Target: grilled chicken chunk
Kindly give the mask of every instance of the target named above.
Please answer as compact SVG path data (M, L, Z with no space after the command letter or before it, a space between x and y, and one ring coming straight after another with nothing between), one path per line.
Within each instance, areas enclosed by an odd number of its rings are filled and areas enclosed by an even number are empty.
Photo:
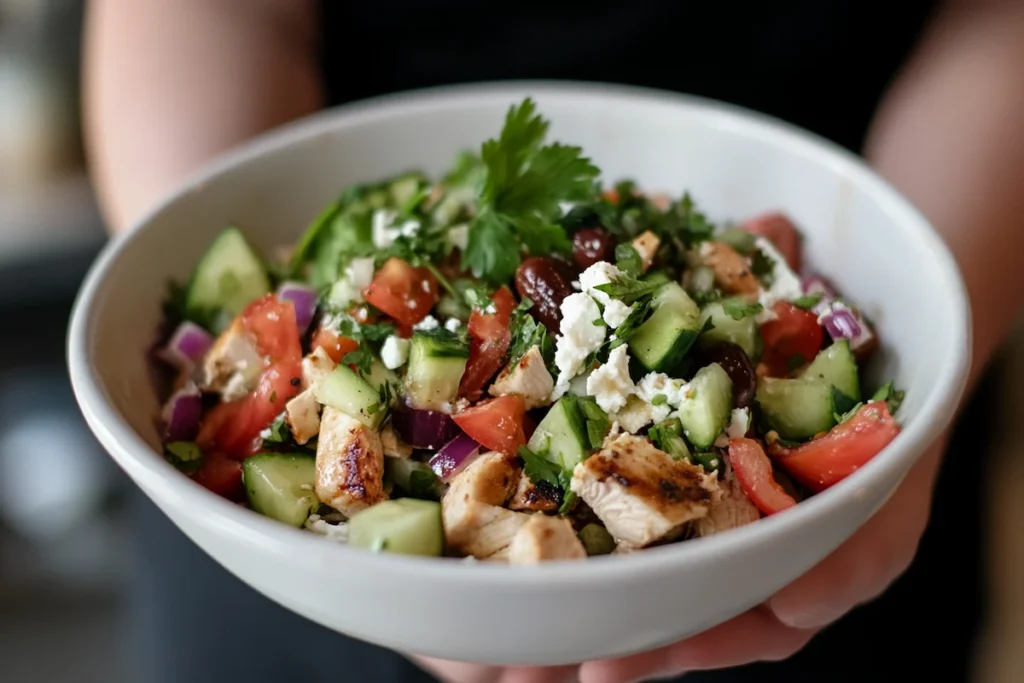
M706 516L694 521L693 526L693 535L701 537L706 536L742 526L760 519L760 513L757 508L743 492L734 476L731 472L720 483L722 495L719 501L713 505Z
M622 434L606 441L602 450L576 466L571 483L571 490L586 502L621 546L643 547L658 541L673 539L680 534L685 523L705 516L721 495L716 476L704 474L703 469L683 461L675 461L667 454L653 446L646 438Z
M304 445L319 433L320 427L320 406L313 393L313 389L309 388L301 392L286 403L285 410L285 420L297 444Z
M518 395L523 397L527 410L551 404L550 397L554 387L554 380L546 367L541 353L538 347L534 346L518 361L505 367L492 384L489 391L492 396Z
M207 391L220 393L224 401L232 401L243 397L254 389L264 366L264 361L257 349L255 338L243 328L241 316L237 316L231 324L217 339L204 358L201 387Z
M301 387L303 390L311 388L328 375L335 369L336 364L321 347L317 347L302 360L302 383Z
M656 234L648 229L633 240L632 246L637 252L640 257L644 272L647 271L651 266L658 250L660 246L660 239Z
M383 450L380 439L376 432L349 415L325 405L322 413L320 433L317 446L315 492L319 500L349 517L366 508L387 499L383 486Z
M517 486L508 505L510 509L514 510L544 512L554 512L562 505L562 494L558 489L545 482L535 483L523 472L519 478Z
M481 455L451 480L448 490L442 498L442 517L448 546L463 553L481 559L488 558L507 548L517 530L529 516L501 507L512 494L518 479L517 467L501 453L489 452Z
M408 458L412 455L413 448L400 439L391 424L389 422L380 432L380 437L383 449L383 454L386 456L403 459Z
M534 514L518 529L508 549L510 564L533 564L545 561L576 559L583 559L587 557L586 552L571 524L567 519L547 516L542 514Z
M760 284L752 272L748 261L731 246L721 242L709 242L702 243L699 253L705 265L714 272L716 281L725 292L752 297L756 297L760 289Z

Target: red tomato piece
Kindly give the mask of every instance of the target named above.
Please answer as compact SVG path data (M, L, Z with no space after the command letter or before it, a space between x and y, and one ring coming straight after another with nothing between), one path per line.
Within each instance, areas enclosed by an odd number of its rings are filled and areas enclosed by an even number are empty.
M520 396L507 396L488 400L452 416L455 423L469 436L487 449L503 453L511 457L517 454L519 447L526 443L523 427L523 420L525 412L525 404Z
M771 515L797 504L796 500L788 494L774 478L771 463L758 440L744 438L730 440L728 454L729 460L742 490L761 512L767 515Z
M255 337L258 351L267 358L270 363L278 361L300 361L302 352L293 302L281 301L272 293L252 302L241 314L243 328Z
M900 427L890 413L887 403L883 401L873 401L861 407L855 415L847 421L834 427L826 434L794 448L787 448L777 443L771 445L768 450L777 463L794 478L815 492L820 492L840 481L869 461L894 439L900 431Z
M786 260L791 270L799 274L802 266L802 237L797 229L790 219L780 212L772 212L750 219L740 227L750 233L767 238Z
M336 363L340 363L346 354L358 348L358 342L352 339L343 336L339 336L324 328L319 328L315 334L311 343L312 348L322 348L327 355Z
M485 385L500 369L511 341L510 326L511 316L516 304L510 288L503 286L491 296L496 312L487 314L475 309L468 322L468 332L470 336L470 355L460 383L460 395L476 400Z
M822 347L825 333L815 314L800 308L786 301L780 301L775 303L771 309L775 315L775 319L765 322L761 327L760 331L764 345L762 361L767 368L771 376L784 376L799 367L813 360Z
M397 258L390 258L377 272L372 282L363 292L364 299L371 304L400 323L406 325L414 325L427 316L439 299L438 283L428 269L414 267Z
M232 500L238 500L242 498L243 491L242 478L242 467L239 461L230 459L218 454L204 455L203 462L199 469L192 475L193 480L216 494Z

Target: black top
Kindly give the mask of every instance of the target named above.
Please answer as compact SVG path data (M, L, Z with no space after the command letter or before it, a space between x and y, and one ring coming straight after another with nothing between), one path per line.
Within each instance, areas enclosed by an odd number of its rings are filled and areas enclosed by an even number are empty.
M518 79L569 79L641 85L720 99L778 116L858 151L875 107L894 75L909 54L936 3L923 0L902 0L898 4L874 0L778 0L767 2L660 0L596 0L582 4L533 0L491 4L466 0L423 2L357 3L334 0L321 3L323 65L331 104L401 90L474 81Z

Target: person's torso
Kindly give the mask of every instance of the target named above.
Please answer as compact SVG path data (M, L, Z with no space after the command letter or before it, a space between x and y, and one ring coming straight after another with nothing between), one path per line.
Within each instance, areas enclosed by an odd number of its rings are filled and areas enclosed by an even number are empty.
M757 109L804 127L858 150L871 116L891 79L910 53L936 2L912 0L891 4L876 0L780 0L776 2L693 2L686 0L595 0L581 5L533 0L491 4L461 0L377 3L331 0L321 3L323 66L331 105L379 94L445 84L508 79L568 79L633 84L710 97Z

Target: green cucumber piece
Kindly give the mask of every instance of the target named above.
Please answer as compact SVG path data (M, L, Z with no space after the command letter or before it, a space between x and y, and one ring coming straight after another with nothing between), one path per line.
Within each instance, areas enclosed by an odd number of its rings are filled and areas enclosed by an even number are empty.
M209 246L196 266L187 289L186 298L186 313L197 320L208 321L212 312L223 312L230 317L238 315L248 304L269 292L271 286L264 262L251 246L238 228L232 226L222 230Z
M294 527L301 527L312 513L320 506L313 489L315 478L315 459L312 455L275 453L261 453L248 458L242 462L242 478L248 501L254 511Z
M429 331L416 331L413 336L405 380L407 391L414 408L444 411L458 396L459 385L469 356L468 345L463 338L442 328Z
M441 556L444 551L444 535L440 503L433 501L418 500L411 498L401 498L381 502L352 516L348 523L349 541L351 545L379 552L426 556Z
M697 450L709 449L729 423L731 418L732 398L732 381L723 368L717 363L712 363L700 369L687 385L686 396L679 408L679 419L686 437Z
M684 358L698 336L701 328L699 309L678 283L668 281L656 292L652 304L654 310L650 318L640 326L628 341L630 352L647 370L670 374L679 369Z
M832 386L825 381L801 378L792 379L772 378L761 378L758 383L756 399L761 408L764 420L768 428L776 431L782 439L797 441L808 439L821 432L827 431L835 424Z
M528 443L528 448L536 453L542 454L550 461L570 471L591 453L591 443L588 435L586 419L575 396L567 395L557 401L537 426Z
M336 409L356 419L371 428L377 428L386 412L386 406L381 404L381 393L379 388L373 386L357 373L345 365L339 364L332 372L314 387L314 394L318 402Z
M702 347L722 342L729 342L740 346L752 361L756 362L760 354L761 340L755 317L752 315L736 320L727 312L722 302L714 302L709 304L701 311L700 324L703 330L710 320L712 327L701 333L699 343Z
M855 401L859 401L861 397L857 366L856 361L850 349L848 340L840 339L821 351L816 357L800 374L801 378L820 380L835 387L847 396Z
M404 385L395 372L387 368L377 357L373 357L370 364L369 372L365 373L360 372L360 376L372 387L376 388L379 394L385 394L383 388L385 384L390 388L387 394L389 398L388 407L393 408L397 403L399 397L404 391Z

